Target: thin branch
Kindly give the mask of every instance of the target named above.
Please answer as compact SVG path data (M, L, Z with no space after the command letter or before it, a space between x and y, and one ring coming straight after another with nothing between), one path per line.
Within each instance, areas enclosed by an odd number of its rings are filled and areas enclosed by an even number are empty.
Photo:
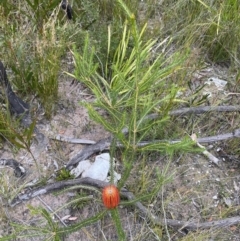
M109 150L111 144L112 138L113 137L108 137L108 138L100 140L100 141L90 146L87 146L83 149L74 157L68 162L66 167L67 169L71 169L73 165L74 165L84 160L90 156L97 152L100 152L104 150ZM240 136L240 129L236 129L232 132L214 136L199 138L198 137L196 141L199 143L207 143L226 140L234 138L239 138ZM160 140L140 142L136 145L139 146L144 146L155 143L159 143L163 142L166 143L173 144L181 142L180 138L179 140ZM117 146L122 148L122 144L118 143ZM90 139L89 142L91 142Z
M239 112L240 110L240 106L199 106L199 107L181 108L183 109L174 110L169 112L169 115L174 116L184 115L189 114L202 114L208 112Z
M61 135L58 135L54 137L50 137L50 139L56 140L58 141L67 142L73 144L96 144L96 141L89 140L85 139L78 139L65 136Z
M219 167L220 160L212 154L203 146L197 141L196 134L192 134L191 137L192 140L196 143L198 147L202 148L203 150L202 154L206 157L212 162L218 166Z
M200 222L187 221L189 222L170 219L160 218L152 214L149 209L147 209L141 202L137 201L132 204L137 207L144 217L152 221L155 225L159 225L163 226L165 225L170 226L177 229L185 229L194 231L194 230L214 228L220 228L238 224L240 223L240 216L233 217L215 221L199 223ZM23 194L20 194L11 201L10 206L12 207L18 204L43 194L46 194L66 188L75 186L80 185L92 186L101 189L110 184L109 183L89 178L82 178L80 179L76 179L64 181L61 181L31 190ZM121 192L121 197L127 198L130 201L137 200L133 193L122 187Z
M234 138L240 138L240 129L236 129L231 132L223 134L213 136L205 137L201 137L196 139L197 142L200 143L208 143L226 140ZM55 140L66 142L73 144L86 144L93 145L98 143L92 140L84 139L71 138L66 136L57 136L50 139ZM181 139L171 140L166 140L162 139L164 140L145 141L140 142L136 145L139 147L144 146L155 143L159 143L164 142L164 143L168 142L169 144L173 144L181 142ZM110 143L107 139L106 141L106 145L107 147L105 150L109 149ZM116 143L116 146L119 147L123 147L123 145L119 143Z
M106 149L109 149L112 139L112 137L107 137L109 138L103 139L101 140L97 142L97 143L90 146L87 146L82 150L67 163L66 167L67 169L71 169L72 166L84 160L93 154L97 152L100 152Z
M190 114L196 114L194 115L201 114L202 114L210 112L239 112L240 110L240 106L198 106L200 107L196 107L184 108L180 109L171 111L169 113L170 116L178 116ZM147 115L144 119L147 120L153 120L157 119L161 117L161 115L155 113ZM127 128L123 128L122 133L127 134L128 132L128 128L126 127Z

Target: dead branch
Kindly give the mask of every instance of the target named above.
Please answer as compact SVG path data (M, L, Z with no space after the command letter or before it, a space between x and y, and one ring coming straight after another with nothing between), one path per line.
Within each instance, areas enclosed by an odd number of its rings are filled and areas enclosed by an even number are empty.
M202 114L208 112L229 112L240 111L240 106L199 106L201 107L196 107L184 108L176 110L171 111L170 110L169 115L176 116L190 114ZM111 135L110 137L99 141L91 146L87 146L68 162L66 167L67 169L71 169L73 165L74 165L90 156L95 153L109 148L113 137ZM198 138L197 141L199 143L213 142L217 141L224 140L236 137L240 137L240 129L235 129L232 133L228 133L220 135L210 137ZM158 114L151 114L147 116L146 115L145 120L154 120L160 117L160 115ZM165 140L161 140L159 141L154 141L157 142L168 142L173 144L182 141L180 140L171 141ZM137 145L142 146L154 143L152 142L142 142ZM127 134L128 132L128 128L126 127L127 128L123 128L122 132L123 134ZM119 146L121 146L120 143Z
M169 113L170 116L178 116L190 114L195 114L195 115L199 114L203 114L209 112L239 112L240 110L240 106L198 106L200 107L196 107L184 108L180 109L171 111ZM157 119L161 117L161 115L154 113L152 114L150 114L145 117L144 120L153 120ZM126 127L127 128L123 128L122 133L127 134L128 132L128 128Z
M163 219L156 216L152 214L150 210L145 207L141 202L137 201L133 203L139 210L143 216L151 221L156 225L167 225L177 229L185 229L194 231L194 230L214 228L220 228L238 224L240 223L240 216L233 217L215 221L207 222L200 223L192 221L182 221L170 219ZM55 191L62 190L65 188L70 187L81 185L89 186L94 187L101 189L110 184L109 183L89 178L82 178L80 179L76 179L64 181L61 181L31 190L23 194L20 194L11 201L10 206L12 207L23 202L43 194L47 194ZM135 200L136 198L133 193L122 187L121 192L121 196L131 201Z
M204 137L197 138L196 141L199 143L208 143L226 140L234 138L240 138L240 129L236 129L231 132L214 136ZM72 138L65 136L55 136L57 137L53 137L50 139L66 142L73 144L87 144L92 145L96 144L96 142L92 140L82 139ZM175 140L164 140L144 141L140 142L136 145L139 147L144 146L155 143L168 142L169 144L173 144L181 142L180 138ZM118 147L122 147L122 144L118 143L115 145ZM109 148L110 144L111 143L107 142L107 149Z
M196 135L195 133L191 135L191 139L195 142L197 146L203 149L202 154L206 157L213 163L215 164L219 167L220 160L212 154L203 146L197 141Z
M31 199L35 197L43 194L47 194L56 191L61 190L65 188L74 186L79 185L88 185L96 187L100 189L104 188L105 186L109 185L109 183L98 180L93 179L89 178L82 178L80 179L74 179L63 181L59 181L52 184L47 185L43 187L36 188L25 192L24 194L20 194L13 199L10 203L10 206L13 207L18 204Z
M96 144L96 141L89 140L85 139L81 139L71 138L66 136L60 135L58 135L54 137L51 137L51 139L60 141L65 142L67 142L73 144Z
M169 115L174 116L184 115L189 114L202 114L208 112L239 112L240 110L240 106L199 106L199 107L181 108L183 109L174 110L169 112Z
M226 227L238 224L240 223L240 216L233 217L215 221L199 223L195 223L194 221L187 221L189 222L170 219L163 219L158 217L154 215L140 202L136 202L135 205L140 211L144 217L149 219L150 220L156 225L161 225L161 226L165 225L170 226L177 229L185 229L195 231L201 229L219 228ZM125 197L129 200L134 200L135 196L130 192L125 189L121 189L121 195Z
M66 167L67 169L71 169L73 165L74 165L87 158L93 154L104 150L108 150L110 147L112 139L112 137L108 137L108 138L100 140L100 141L90 146L87 146L83 149L74 157L68 162ZM239 138L240 136L240 129L237 129L232 132L214 136L199 138L195 139L197 143L208 143L212 142L221 141L234 138ZM159 140L149 141L139 142L137 145L140 147L155 143L159 143L163 142L171 144L179 143L182 140L178 139L180 140ZM85 144L88 142L88 144L92 142L94 142L90 140L84 140ZM119 143L117 143L118 148L123 146ZM84 144L81 139L79 142L80 144ZM70 139L70 138L65 137L68 141L69 143ZM77 143L76 139L74 139L74 143Z
M93 154L97 152L100 152L106 149L109 149L112 139L112 137L107 137L109 138L103 139L101 140L97 142L97 143L90 146L87 146L82 150L67 163L66 167L67 169L71 169L72 166L84 160Z

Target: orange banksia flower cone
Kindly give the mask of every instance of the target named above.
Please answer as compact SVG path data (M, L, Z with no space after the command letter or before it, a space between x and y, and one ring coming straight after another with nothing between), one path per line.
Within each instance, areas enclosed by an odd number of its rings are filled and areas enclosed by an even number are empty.
M115 208L119 204L120 200L120 196L119 191L116 186L112 185L109 185L104 188L102 192L102 200L105 207L109 209Z

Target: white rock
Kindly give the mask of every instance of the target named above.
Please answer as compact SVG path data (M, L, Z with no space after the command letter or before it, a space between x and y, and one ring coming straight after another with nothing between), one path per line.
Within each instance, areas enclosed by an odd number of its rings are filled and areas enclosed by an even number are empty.
M224 198L226 197L223 198L225 203L228 207L231 207L232 206L232 202L230 198Z
M111 178L110 175L108 178L108 175L110 168L111 159L109 153L104 153L95 157L95 162L91 164L91 161L87 160L81 161L76 168L72 169L70 173L76 177L77 177L81 176L82 178L87 177L88 177L99 180L104 181L110 182ZM114 184L116 185L119 179L120 180L121 179L121 175L114 171L113 174Z
M79 162L78 166L70 171L71 174L75 176L74 177L78 178L76 177L78 177L84 172L89 169L92 164L91 164L90 160L85 160L80 162Z
M99 180L104 181L106 180L110 167L110 157L109 153L103 153L103 154L96 156L95 161L89 168L82 173L82 177L88 177Z
M205 83L209 85L214 84L217 88L219 90L223 90L227 83L227 81L220 79L216 77L210 77Z
M215 200L218 200L218 195L214 195L212 198Z

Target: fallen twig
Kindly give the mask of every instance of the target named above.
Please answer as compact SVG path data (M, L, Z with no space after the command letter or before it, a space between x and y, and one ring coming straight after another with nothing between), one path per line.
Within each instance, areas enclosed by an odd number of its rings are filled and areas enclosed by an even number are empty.
M199 223L199 222L196 223L192 221L187 221L189 222L170 219L163 219L158 217L154 215L140 202L136 202L135 205L141 212L145 217L149 219L156 225L165 225L170 226L177 229L185 229L194 231L195 230L203 229L216 228L227 227L233 225L239 224L240 222L240 216L233 217L215 221ZM134 200L135 196L130 192L126 190L121 190L121 194L129 200Z
M196 141L199 143L208 143L226 140L234 138L240 138L240 129L236 129L231 132L214 136L204 137L197 138ZM73 144L86 144L93 145L98 143L92 140L82 139L72 138L65 136L61 136L57 135L59 136L53 137L50 139L66 142ZM150 144L164 142L168 142L169 144L173 144L181 142L180 138L175 140L161 140L147 141L143 141L138 143L137 146L145 146ZM115 143L117 147L121 147L123 145L119 143ZM107 148L111 145L109 144L111 143L107 142Z
M90 146L87 146L83 149L74 157L68 162L66 167L67 169L71 169L73 165L74 165L87 158L93 154L97 152L99 152L109 148L113 137L111 136L109 137L101 140L94 144ZM200 114L208 112L216 111L217 112L227 112L240 111L240 106L204 106L202 107L195 107L179 109L179 110L170 111L169 114L174 116L188 114ZM228 139L234 137L240 137L240 129L236 129L233 133L228 133L223 135L215 136L212 139L215 141L222 139ZM156 119L160 117L160 115L156 114L151 114L145 117L146 120L152 120ZM123 134L127 134L128 132L128 128L123 128L122 132ZM209 139L207 140L206 138L203 139L205 142L210 142ZM145 142L145 145L150 144L149 142ZM201 141L199 138L198 140L199 144ZM144 145L143 143L139 143L139 145ZM175 141L180 143L180 140ZM164 140L162 140L162 142L167 142Z
M51 137L51 139L60 141L65 142L67 142L73 144L96 144L96 141L89 140L85 139L78 139L65 136L61 135L58 135L54 137Z
M181 109L170 111L169 114L171 116L179 116L189 114L203 114L209 112L231 112L240 111L240 106L200 106L198 107L183 108ZM157 119L162 116L160 114L152 113L154 114L150 114L145 117L144 120L153 120ZM123 128L122 133L127 134L128 132L128 128L126 127L127 128Z
M112 140L112 137L107 137L109 138L103 139L101 140L97 142L97 143L90 146L87 146L82 150L74 157L67 163L66 167L67 169L71 169L72 166L84 160L93 154L97 152L100 152L106 149L107 148L109 148Z
M202 148L203 150L202 154L206 157L212 162L218 166L219 166L220 160L213 155L208 151L207 150L205 147L200 144L197 140L196 134L192 134L191 137L192 140L196 143L198 147Z
M46 185L46 186L33 189L30 190L23 194L20 194L13 199L10 203L11 208L12 207L22 202L33 198L40 195L45 194L52 193L50 192L61 190L64 188L70 187L78 185L88 185L96 187L100 189L108 185L109 185L109 183L89 178L83 178L79 179L75 179L64 181L59 181L52 184Z
M67 169L71 169L73 165L74 165L84 160L93 154L97 152L98 152L109 149L111 144L112 138L113 137L108 137L110 138L103 139L96 143L86 147L83 149L74 157L68 162L66 167ZM199 143L208 143L212 142L221 141L233 138L239 138L240 136L240 129L237 129L232 132L214 136L199 138L196 139L196 142L200 145ZM136 145L140 147L155 143L159 143L163 142L171 144L179 143L181 140L179 139L177 140L160 140L148 141L140 142ZM74 139L74 143L85 144L90 144L91 142L93 143L95 142L90 140ZM218 165L218 159L215 159L214 156L210 157L209 152L208 154L206 150L205 152L206 156L211 159L214 163ZM70 142L70 138L66 137L65 137L60 141L67 140ZM118 143L117 144L118 147L122 147L122 144Z
M135 205L145 217L152 221L156 225L165 225L170 226L177 229L185 229L194 231L195 230L201 229L218 228L225 227L233 225L240 223L240 216L233 217L215 221L199 223L200 222L187 221L189 222L170 219L163 219L156 216L151 213L150 210L145 207L140 201L133 202L134 206ZM50 193L54 191L61 190L65 188L70 187L81 185L91 186L96 188L101 189L110 184L109 183L89 178L83 178L79 179L76 179L64 181L61 181L31 190L24 194L20 194L11 201L10 206L14 206L18 204L40 195ZM122 187L121 192L121 197L124 197L129 200L132 201L136 199L133 193Z
M208 112L235 112L235 111L239 112L240 110L240 106L199 106L200 107L181 108L183 109L174 110L169 112L169 115L176 116L190 114L202 114Z

